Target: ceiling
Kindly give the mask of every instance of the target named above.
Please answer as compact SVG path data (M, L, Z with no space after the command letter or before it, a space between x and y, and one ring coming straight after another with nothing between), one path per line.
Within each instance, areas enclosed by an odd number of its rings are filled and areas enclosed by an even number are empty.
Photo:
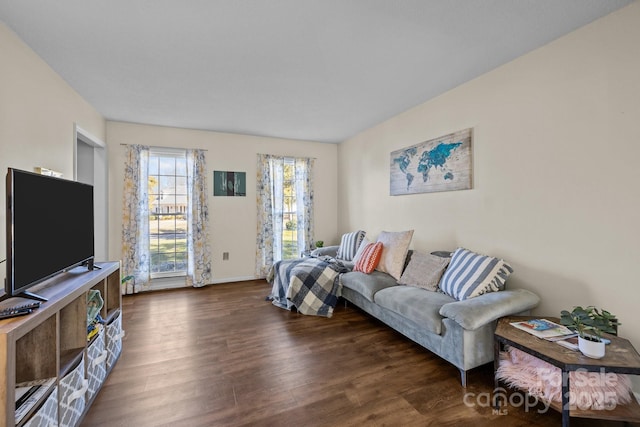
M115 0L103 1L71 0L0 0L0 19L108 120L337 143L576 29L627 4L633 0L147 0Z

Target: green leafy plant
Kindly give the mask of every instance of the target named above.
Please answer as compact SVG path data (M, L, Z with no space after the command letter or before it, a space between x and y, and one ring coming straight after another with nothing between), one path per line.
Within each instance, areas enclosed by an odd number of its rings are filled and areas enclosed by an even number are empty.
M603 333L617 333L617 328L620 324L617 319L616 316L605 310L596 308L592 305L585 308L576 305L571 312L564 310L561 311L561 324L574 330L584 339L595 341L600 341Z
M324 242L322 240L318 240L315 242L315 246L318 248L320 248L324 246Z

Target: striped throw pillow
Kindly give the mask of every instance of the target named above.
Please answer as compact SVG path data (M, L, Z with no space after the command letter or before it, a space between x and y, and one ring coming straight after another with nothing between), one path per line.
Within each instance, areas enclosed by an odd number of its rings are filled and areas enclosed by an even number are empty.
M439 287L445 293L459 300L463 300L481 295L485 293L502 290L507 279L513 271L510 265L503 260L478 254L463 248L459 248L454 252L449 265L440 281Z
M362 272L366 274L369 274L374 271L380 261L382 253L383 247L382 243L378 242L368 244L364 249L361 256L355 265L353 270Z
M361 257L364 250L368 244L373 243L365 236L362 240L362 241L352 261L355 265Z
M341 241L336 257L338 259L346 261L352 261L362 241L365 236L366 232L361 230L351 233L347 233L342 236Z

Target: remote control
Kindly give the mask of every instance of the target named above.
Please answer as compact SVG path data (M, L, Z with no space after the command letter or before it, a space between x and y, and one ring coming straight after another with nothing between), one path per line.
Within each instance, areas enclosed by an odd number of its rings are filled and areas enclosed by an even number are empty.
M35 309L40 307L41 302L31 302L26 304L0 309L0 319L10 318L29 314Z
M18 305L11 307L5 308L8 309L14 309L18 310L25 309L35 309L40 308L41 302L37 301L32 301L34 302L29 302L24 304ZM1 310L6 310L4 309L0 309Z
M34 310L30 309L21 309L10 308L6 309L0 310L0 319L3 319L15 317L29 314Z

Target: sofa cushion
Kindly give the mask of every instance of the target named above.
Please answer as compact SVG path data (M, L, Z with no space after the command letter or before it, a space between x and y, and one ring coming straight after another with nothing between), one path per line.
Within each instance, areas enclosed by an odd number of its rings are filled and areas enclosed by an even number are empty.
M381 259L379 264L377 270L388 273L397 280L400 279L404 266L409 246L411 242L414 230L400 232L390 232L382 231L378 237L377 241L383 243L383 250Z
M366 233L366 232L362 230L358 230L358 231L350 233L343 234L339 248L336 257L338 259L348 261L352 261Z
M445 304L455 301L452 297L442 293L429 291L419 288L404 286L398 286L381 290L374 295L374 302L382 307L394 312L400 315L431 332L439 335L442 331L442 317L439 312L441 307Z
M446 268L449 263L450 259L434 255L414 251L411 255L408 264L403 273L398 283L402 285L416 286L431 291L436 291L441 277Z
M458 248L454 253L450 262L449 266L442 277L439 286L443 292L459 300L463 300L481 295L488 292L498 291L504 289L504 283L513 271L510 265L503 260L478 254L463 248Z
M379 263L383 247L381 243L371 243L366 246L364 250L355 263L353 270L369 274L373 272Z
M370 274L355 271L343 274L342 274L340 279L343 286L352 290L358 293L371 302L374 302L374 295L382 289L398 286L396 280L387 274L378 271L374 271Z

